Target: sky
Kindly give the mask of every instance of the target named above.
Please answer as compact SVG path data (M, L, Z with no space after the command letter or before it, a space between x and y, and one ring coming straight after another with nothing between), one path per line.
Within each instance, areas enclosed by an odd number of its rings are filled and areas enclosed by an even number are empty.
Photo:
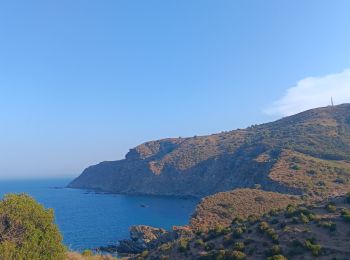
M204 135L270 121L314 107L328 105L332 95L336 104L350 102L350 1L346 0L234 0L147 0L106 0L102 1L82 0L0 1L0 178L51 178L78 176L85 167L102 161L123 159L128 150L145 141L169 137Z

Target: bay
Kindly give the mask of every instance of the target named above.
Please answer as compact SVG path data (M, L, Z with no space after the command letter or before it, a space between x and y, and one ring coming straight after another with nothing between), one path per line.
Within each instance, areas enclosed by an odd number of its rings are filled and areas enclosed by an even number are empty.
M83 190L64 188L72 180L68 179L52 179L46 180L8 180L0 181L0 196L2 197L7 193L27 193L33 197L47 208L53 208L55 213L55 220L64 238L64 242L69 249L79 251L86 249L91 249L112 244L116 244L118 240L128 238L129 236L129 227L133 225L148 225L156 227L161 227L169 230L175 225L184 225L188 224L190 216L194 210L198 200L193 198L185 199L173 197L155 196L135 196L111 194L102 194Z

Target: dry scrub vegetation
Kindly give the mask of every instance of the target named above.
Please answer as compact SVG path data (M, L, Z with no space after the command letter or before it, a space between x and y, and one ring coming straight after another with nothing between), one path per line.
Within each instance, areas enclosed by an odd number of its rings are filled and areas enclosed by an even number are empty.
M278 182L288 187L299 189L304 194L314 199L324 199L329 197L333 197L346 194L347 191L350 190L350 163L346 161L325 160L312 157L307 155L292 151L284 150L279 159L270 172L269 177L273 180Z
M219 226L224 227L229 225L235 217L243 219L252 216L261 216L273 209L280 209L285 207L290 204L297 204L301 202L298 197L255 189L238 189L228 192L222 192L205 198L199 203L193 216L191 219L191 226L199 230L204 230L213 229Z
M202 260L267 259L272 260L295 259L347 259L350 254L349 242L350 234L350 195L337 198L325 203L312 206L298 205L288 205L284 210L274 210L260 217L250 217L245 220L233 219L231 224L222 228L218 228L204 232L198 232L191 238L182 238L172 243L164 244L154 251L146 252L133 258L138 259L195 259Z

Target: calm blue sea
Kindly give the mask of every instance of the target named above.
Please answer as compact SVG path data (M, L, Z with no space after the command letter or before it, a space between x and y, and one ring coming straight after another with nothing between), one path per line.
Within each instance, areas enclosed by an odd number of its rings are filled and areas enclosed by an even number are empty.
M189 218L198 202L198 199L184 199L168 197L132 196L105 194L98 194L81 190L62 188L57 187L64 187L71 181L67 179L61 180L41 180L19 181L0 181L0 197L7 193L19 193L24 192L29 194L46 207L53 208L55 212L56 221L64 237L65 244L72 250L82 250L116 243L118 240L129 237L128 228L132 225L144 224L169 229L174 225L183 225L188 223Z

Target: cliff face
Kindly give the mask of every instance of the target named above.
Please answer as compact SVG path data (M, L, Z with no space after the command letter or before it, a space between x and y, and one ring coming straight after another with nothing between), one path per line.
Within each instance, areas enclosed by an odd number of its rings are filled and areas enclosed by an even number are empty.
M196 196L201 197L223 191L227 191L236 188L252 187L259 184L263 189L293 194L303 194L310 187L322 187L316 190L317 194L328 187L335 190L339 187L350 187L350 167L347 163L350 159L350 103L338 106L314 109L270 123L250 127L246 129L227 132L206 136L187 138L166 139L148 142L131 149L124 160L109 162L104 162L88 168L68 186L72 188L80 188L95 189L115 193L138 194ZM327 180L319 185L316 180L322 180L324 169L328 169ZM288 180L279 178L279 173L286 174ZM317 160L322 160L322 168L317 168ZM309 187L303 183L304 177L310 182Z

